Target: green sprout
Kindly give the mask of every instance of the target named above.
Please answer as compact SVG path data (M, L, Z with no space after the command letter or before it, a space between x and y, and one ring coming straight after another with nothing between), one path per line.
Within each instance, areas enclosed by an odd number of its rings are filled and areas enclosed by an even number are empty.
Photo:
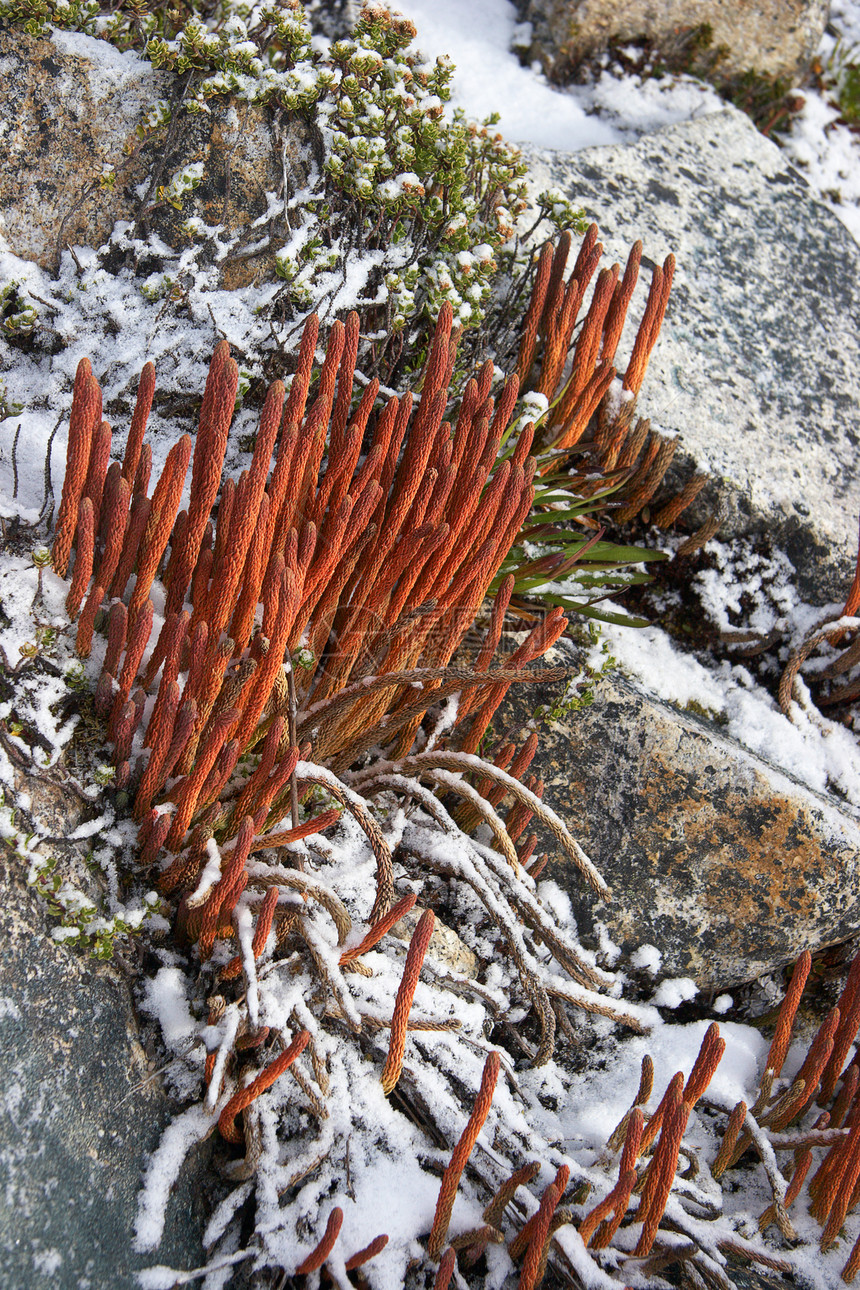
M597 645L602 656L598 666L591 658L586 661L580 674L570 680L562 695L551 705L540 705L535 711L535 717L549 723L555 723L572 714L593 705L595 697L594 688L601 678L617 667L617 661L610 651L608 643L603 639L598 622L588 622L587 627L587 643L593 648Z
M36 308L21 294L20 283L14 279L0 289L0 332L10 338L19 338L31 335L40 319Z

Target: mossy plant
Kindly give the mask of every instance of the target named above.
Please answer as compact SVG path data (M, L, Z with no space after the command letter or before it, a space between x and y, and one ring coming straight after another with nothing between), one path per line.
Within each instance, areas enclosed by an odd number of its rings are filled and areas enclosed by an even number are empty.
M99 908L98 902L84 893L58 871L59 861L55 855L46 855L38 850L41 840L37 833L24 831L20 824L18 811L6 802L5 792L0 788L0 836L27 868L27 882L45 901L48 913L56 921L51 931L52 940L84 950L101 960L110 960L114 954L118 938L139 934L146 921L158 912L161 904L158 894L153 891L147 892L141 901L129 907L118 905L111 913ZM95 853L86 864L94 872L101 870ZM98 768L108 770L112 779L113 768Z
M834 98L844 120L850 124L856 124L860 119L860 45L851 45L840 36L825 63L814 66L813 70L819 75L823 88Z
M797 112L804 101L791 93L791 81L787 78L771 77L750 69L727 82L721 89L722 97L747 114L762 134L769 135L778 129L786 130L789 126L791 116Z
M14 400L10 396L7 383L0 377L0 421L18 414L22 411L23 404Z
M563 690L552 704L538 706L535 710L535 718L543 723L552 725L592 705L595 700L595 687L601 679L617 668L617 660L612 654L608 643L603 637L598 623L593 621L586 624L578 637L579 643L587 647L588 652L580 672L569 680Z
M0 332L10 340L18 339L31 335L38 322L38 313L34 306L20 293L20 282L13 280L0 287Z
M113 958L118 938L138 934L147 920L158 911L161 902L157 893L153 891L146 893L141 904L131 909L122 908L113 914L105 915L93 900L57 873L57 859L31 854L27 881L45 900L48 912L57 922L51 931L52 939L68 946L85 950L98 959L106 961ZM97 868L97 862L93 860L90 865Z
M283 197L283 215L268 245L282 286L266 306L276 329L312 309L335 314L358 307L366 319L362 364L366 374L393 384L398 374L419 369L424 360L423 335L446 301L452 305L456 327L474 329L483 324L495 281L525 269L528 257L518 254L517 225L526 207L525 164L519 152L497 133L495 115L478 125L445 110L454 68L448 59L426 65L412 46L416 32L411 23L375 4L365 6L352 37L334 42L325 53L312 47L308 18L298 0L253 7L227 0L211 7L187 2L150 9L134 0L108 6L93 0L0 0L0 18L21 26L32 36L44 36L52 25L104 39L122 50L132 50L183 81L175 102L159 98L142 119L137 133L155 143L178 125L177 115L209 113L218 98L268 105L275 115L297 114L309 125L315 143L309 181ZM155 199L180 211L203 176L200 162L165 177L155 190ZM582 225L581 216L559 193L538 196L538 215L554 229ZM203 241L213 233L190 218L185 227L192 241ZM107 187L116 177L109 173L98 182Z

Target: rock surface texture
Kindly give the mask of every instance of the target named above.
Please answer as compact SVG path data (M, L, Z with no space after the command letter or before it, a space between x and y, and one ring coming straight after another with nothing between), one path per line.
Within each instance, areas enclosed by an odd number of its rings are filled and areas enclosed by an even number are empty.
M478 958L453 930L436 919L427 952L439 965L472 979L476 979L478 975ZM390 933L408 946L424 910L416 906L395 924Z
M43 904L26 884L26 864L4 843L0 843L0 881L4 894L0 930L4 950L0 970L0 1064L4 1096L0 1109L0 1189L5 1200L0 1210L0 1290L48 1285L63 1290L104 1287L129 1290L138 1285L135 1271L159 1262L189 1268L204 1262L201 1239L206 1213L199 1180L204 1171L200 1150L187 1158L169 1205L165 1240L155 1257L132 1252L138 1196L148 1154L155 1149L173 1111L140 1043L128 979L119 970L67 949L50 938ZM45 809L45 818L62 815L60 796L54 813L49 800L33 780L27 787Z
M270 210L267 194L282 191L285 172L300 186L306 168L301 156L306 127L297 122L276 123L269 109L254 104L215 100L209 114L189 114L180 107L181 78L154 69L151 64L92 37L56 30L51 37L31 38L18 30L0 30L0 231L14 253L54 270L66 245L101 246L109 237L116 221L127 221L137 237L153 233L176 252L192 245L185 225L191 217L217 227L224 252L220 275L225 288L241 287L259 277L274 278L274 255L259 247L269 229L252 225ZM143 125L157 101L171 105L172 118L154 130ZM191 167L203 167L197 187L180 189L176 178Z
M801 593L814 602L844 599L855 563L860 492L856 470L860 400L860 249L831 211L812 197L804 180L738 110L731 108L662 130L629 145L587 149L576 154L534 153L531 174L538 185L563 188L598 223L608 256L623 263L631 243L641 236L647 260L660 263L669 251L676 254L677 267L669 309L639 397L638 411L663 432L681 436L681 448L714 476L689 518L694 525L719 506L725 510L721 536L768 532L796 565Z
M530 769L546 782L545 800L564 818L613 891L609 904L587 894L578 876L552 853L545 873L569 893L580 931L597 946L596 924L604 923L612 940L627 952L649 943L662 953L661 976L690 976L704 991L748 982L797 959L802 950L842 942L860 929L860 814L804 786L717 731L714 726L647 695L616 673L599 684L593 706L542 730L538 752Z
M794 80L805 72L822 36L829 12L829 0L663 0L657 5L651 0L529 0L525 14L533 26L532 56L540 58L546 73L553 79L565 81L579 64L605 51L614 42L645 41L654 46L660 62L706 74L722 85L748 72L762 78Z

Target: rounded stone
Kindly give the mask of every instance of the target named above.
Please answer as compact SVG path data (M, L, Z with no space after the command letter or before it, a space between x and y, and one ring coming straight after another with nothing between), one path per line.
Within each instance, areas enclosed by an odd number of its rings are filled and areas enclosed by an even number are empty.
M688 976L703 990L716 990L752 981L797 959L800 953L843 941L860 931L860 812L804 785L722 734L714 725L649 696L617 673L597 685L594 704L542 729L538 751L529 771L545 780L545 800L561 816L611 888L611 901L603 901L585 889L578 874L553 847L545 873L568 893L583 942L597 947L605 934L627 954L644 945L656 946L662 958L660 976ZM512 694L504 718L514 726L527 720L528 699Z

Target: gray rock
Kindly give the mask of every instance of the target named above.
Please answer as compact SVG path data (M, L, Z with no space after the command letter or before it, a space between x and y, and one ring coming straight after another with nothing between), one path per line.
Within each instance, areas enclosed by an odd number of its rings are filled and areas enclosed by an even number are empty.
M200 1239L206 1217L201 1186L211 1145L205 1144L187 1158L169 1206L165 1240L156 1256L137 1256L132 1248L137 1199L148 1154L155 1149L173 1111L138 1036L128 979L117 969L60 946L50 937L43 905L26 883L26 863L4 842L0 846L0 880L3 892L0 932L4 949L0 970L0 1061L3 1095L0 1105L0 1253L0 1289L21 1290L30 1286L49 1286L64 1290L130 1290L137 1285L134 1270L157 1263L190 1268L204 1263ZM44 819L55 817L60 803L48 801ZM36 797L39 784L30 779L26 789Z
M662 954L661 976L690 976L705 991L748 982L795 960L802 951L842 942L860 930L860 813L804 786L720 733L712 724L654 699L616 673L599 683L593 705L542 730L538 752L530 770L546 781L545 799L563 817L613 891L610 903L587 894L579 877L552 849L546 873L568 892L583 940L597 947L597 923L604 923L612 940L627 952L649 943ZM505 719L516 724L529 716L529 700L511 698Z
M533 27L532 57L540 57L547 75L562 81L583 61L606 50L611 42L648 41L664 64L709 75L720 85L749 73L769 80L798 79L807 69L822 36L829 14L829 0L765 0L755 4L747 0L729 5L716 0L663 0L659 5L650 0L529 0L525 12Z
M689 518L694 525L719 504L727 510L721 534L770 532L794 562L803 594L819 602L844 598L854 569L860 489L856 472L860 386L857 337L860 320L860 249L832 212L812 196L804 180L738 110L729 109L659 131L630 145L587 149L577 154L533 153L531 173L540 187L559 186L597 222L610 260L623 260L632 241L641 236L647 258L659 262L672 250L678 261L668 313L640 395L637 409L663 431L680 435L682 448L715 477ZM638 314L627 324L627 345L631 345Z
M221 266L221 284L230 289L275 276L273 248L260 247L267 229L251 226L270 209L267 194L283 187L285 172L298 187L306 176L307 127L297 119L275 121L269 107L221 98L213 99L208 113L190 114L180 106L183 78L155 70L149 62L92 37L58 30L43 38L32 38L18 28L0 32L0 230L14 253L53 270L67 244L98 247L108 239L116 220L130 221L141 237L153 232L176 252L192 245L185 224L194 217L220 229L221 242L237 239ZM192 166L203 166L197 187L177 196L172 180ZM157 102L171 105L171 123L150 130L145 121Z

